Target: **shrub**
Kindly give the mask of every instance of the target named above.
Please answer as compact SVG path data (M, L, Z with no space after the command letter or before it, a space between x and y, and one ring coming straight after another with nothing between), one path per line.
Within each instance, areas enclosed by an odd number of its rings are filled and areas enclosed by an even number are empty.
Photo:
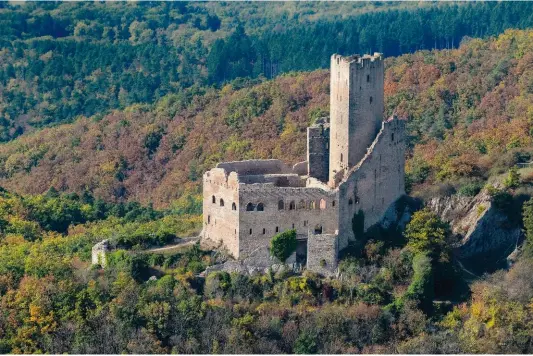
M431 259L425 253L419 253L413 257L413 279L402 299L402 304L407 300L417 301L423 310L427 311L431 308L434 291L433 275Z
M484 213L487 208L485 205L482 204L477 207L477 211L476 211L478 219L483 213Z
M482 184L478 182L471 182L462 186L458 189L457 194L461 196L466 196L471 197L475 196L480 192L482 188Z
M528 255L533 255L533 198L532 198L523 204L523 223L525 231L526 239L526 247L525 249Z
M492 203L494 204L495 208L503 212L507 212L512 207L513 201L513 196L507 192L502 190L495 190L497 191L490 192Z
M271 255L275 257L282 262L285 262L288 257L296 250L297 243L296 238L296 230L290 230L277 234L272 238L270 246L270 251Z

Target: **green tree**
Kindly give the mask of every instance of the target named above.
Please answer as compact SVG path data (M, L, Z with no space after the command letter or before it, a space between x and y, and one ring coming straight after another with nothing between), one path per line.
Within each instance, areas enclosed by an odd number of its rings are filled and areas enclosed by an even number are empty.
M314 335L310 332L303 331L298 337L295 342L294 349L294 354L313 354L317 353L318 349L316 339L316 335Z
M514 189L518 187L520 183L520 174L516 166L512 166L514 167L511 167L507 176L505 180L504 181L504 185L505 187L510 189Z
M445 246L447 238L449 237L450 231L449 225L441 220L438 216L427 208L426 208L414 213L411 220L405 230L404 234L408 242L408 246L416 252L427 253L432 255L441 251Z
M524 203L523 207L523 211L522 215L526 238L526 251L529 255L533 255L533 197Z
M270 246L270 251L271 255L275 257L283 263L296 249L297 244L296 235L296 230L295 229L276 234L272 239Z

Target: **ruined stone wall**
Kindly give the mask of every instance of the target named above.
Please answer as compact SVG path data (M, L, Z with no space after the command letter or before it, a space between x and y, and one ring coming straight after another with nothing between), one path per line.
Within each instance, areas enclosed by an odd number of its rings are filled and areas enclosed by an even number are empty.
M240 183L251 184L260 183L262 184L271 183L276 186L293 187L304 187L306 183L306 179L296 174L268 174L264 175L255 175L239 176Z
M337 234L314 234L310 231L307 243L307 264L306 268L311 271L327 276L333 275L337 267L337 261L339 249Z
M217 164L217 168L221 168L226 170L226 172L235 172L241 175L248 175L271 174L289 173L293 173L292 168L287 165L283 162L279 160L275 159L258 159L254 160L247 160L241 161L225 162Z
M329 145L330 135L329 124L327 127L323 124L318 124L307 128L307 151L308 175L326 183L329 178Z
M107 258L106 254L108 253L110 249L109 240L106 239L96 244L92 247L92 264L95 265L99 265L104 268L106 267L107 263Z
M203 237L213 241L217 243L222 242L227 249L234 257L238 257L239 245L238 237L239 221L239 211L240 207L238 189L239 184L237 174L234 172L228 174L223 168L215 168L205 173L203 177Z
M379 221L391 204L404 194L405 136L405 122L398 119L390 119L382 124L382 128L373 144L369 147L369 151L360 163L349 171L339 186L339 248L344 248L349 241L358 238L353 234L352 219L360 209L364 214L364 226L365 230Z
M380 53L376 53L372 56L368 55L363 56L345 57L334 54L331 58L330 114L330 150L329 179L332 180L337 172L348 169L354 166L364 157L367 149L374 140L380 127L384 111L384 67Z
M239 211L240 217L238 228L240 240L239 251L239 258L243 258L259 247L269 245L272 238L276 233L294 229L302 236L307 236L308 229L321 231L327 233L332 233L337 229L338 219L338 200L336 191L317 188L305 188L277 187L270 185L262 185L258 184L250 185L241 184L239 188L239 199L241 206ZM253 206L252 212L246 209L249 203ZM262 211L257 210L258 204L262 205Z

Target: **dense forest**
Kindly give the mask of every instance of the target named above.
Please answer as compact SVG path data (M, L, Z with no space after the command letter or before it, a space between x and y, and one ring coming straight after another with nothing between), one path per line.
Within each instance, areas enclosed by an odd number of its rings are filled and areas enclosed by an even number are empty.
M0 352L9 353L200 353L532 353L533 312L530 301L533 297L533 199L525 204L523 216L527 235L526 245L519 259L509 271L501 271L473 282L468 289L452 253L453 240L448 225L427 209L416 212L404 231L375 231L367 233L363 249L348 249L340 265L342 279L325 279L307 272L300 276L285 270L254 276L213 272L202 278L198 273L219 260L218 254L200 249L198 245L173 253L146 253L146 248L162 244L198 229L199 220L189 216L181 216L138 206L103 203L89 195L62 194L50 189L44 196L21 196L5 191L0 194ZM90 265L90 246L107 237L117 249L108 254L106 269Z
M310 5L285 5L276 10L266 4L246 6L241 14L237 4L207 4L178 2L113 4L101 3L34 3L14 4L2 2L0 6L0 140L7 141L32 128L71 121L80 116L102 115L113 109L122 109L136 103L148 103L192 86L218 85L239 77L273 77L288 71L327 68L331 53L348 54L362 52L382 51L387 57L422 49L457 47L464 36L481 37L500 33L507 28L523 28L533 25L533 5L527 2L514 4L505 3L431 4L416 8L410 4Z
M533 7L528 3L279 3L124 3L0 3L0 118L2 125L0 163L0 353L479 353L533 353L533 168L516 169L516 164L531 162L533 155L533 30L519 30L533 25ZM220 161L254 158L279 158L291 164L305 159L307 126L329 112L329 57L333 53L383 51L386 55L385 94L387 115L394 113L408 122L407 193L397 204L414 212L405 226L373 227L355 244L342 252L338 278L325 278L306 271L301 275L285 269L254 276L222 272L203 274L206 268L225 260L224 254L198 244L165 252L152 249L181 241L201 231L201 175ZM450 225L423 205L432 197L472 196L486 190L491 203L513 225L523 229L523 242L505 269L493 272L501 264L481 265L479 277L465 269L455 252L457 240ZM106 266L91 265L91 247L106 238L111 246Z
M188 213L199 213L199 190L202 173L221 161L254 158L279 158L292 164L305 158L305 131L310 122L328 112L329 72L320 71L282 75L274 80L255 79L235 80L219 89L196 87L167 95L152 105L134 105L108 115L81 119L72 124L45 129L0 146L0 182L6 188L20 193L39 194L45 192L52 186L61 191L82 193L86 190L108 201L137 201L157 207L168 207ZM454 50L422 51L386 60L385 96L388 114L394 112L408 120L410 155L407 166L408 178L415 192L440 187L445 191L461 190L463 186L482 186L490 176L503 173L516 163L529 161L531 154L531 134L533 93L531 59L533 55L532 31L509 30L500 36L486 40L473 39Z

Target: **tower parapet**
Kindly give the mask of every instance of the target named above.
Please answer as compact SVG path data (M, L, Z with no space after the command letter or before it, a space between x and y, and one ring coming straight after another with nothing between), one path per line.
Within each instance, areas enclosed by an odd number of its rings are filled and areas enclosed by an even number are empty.
M384 68L381 53L374 53L374 55L355 56L345 57L336 54L331 57L330 92L330 144L329 167L329 179L331 183L340 171L346 170L356 165L366 154L366 150L374 140L380 128L383 119L384 107L383 85L384 81Z

